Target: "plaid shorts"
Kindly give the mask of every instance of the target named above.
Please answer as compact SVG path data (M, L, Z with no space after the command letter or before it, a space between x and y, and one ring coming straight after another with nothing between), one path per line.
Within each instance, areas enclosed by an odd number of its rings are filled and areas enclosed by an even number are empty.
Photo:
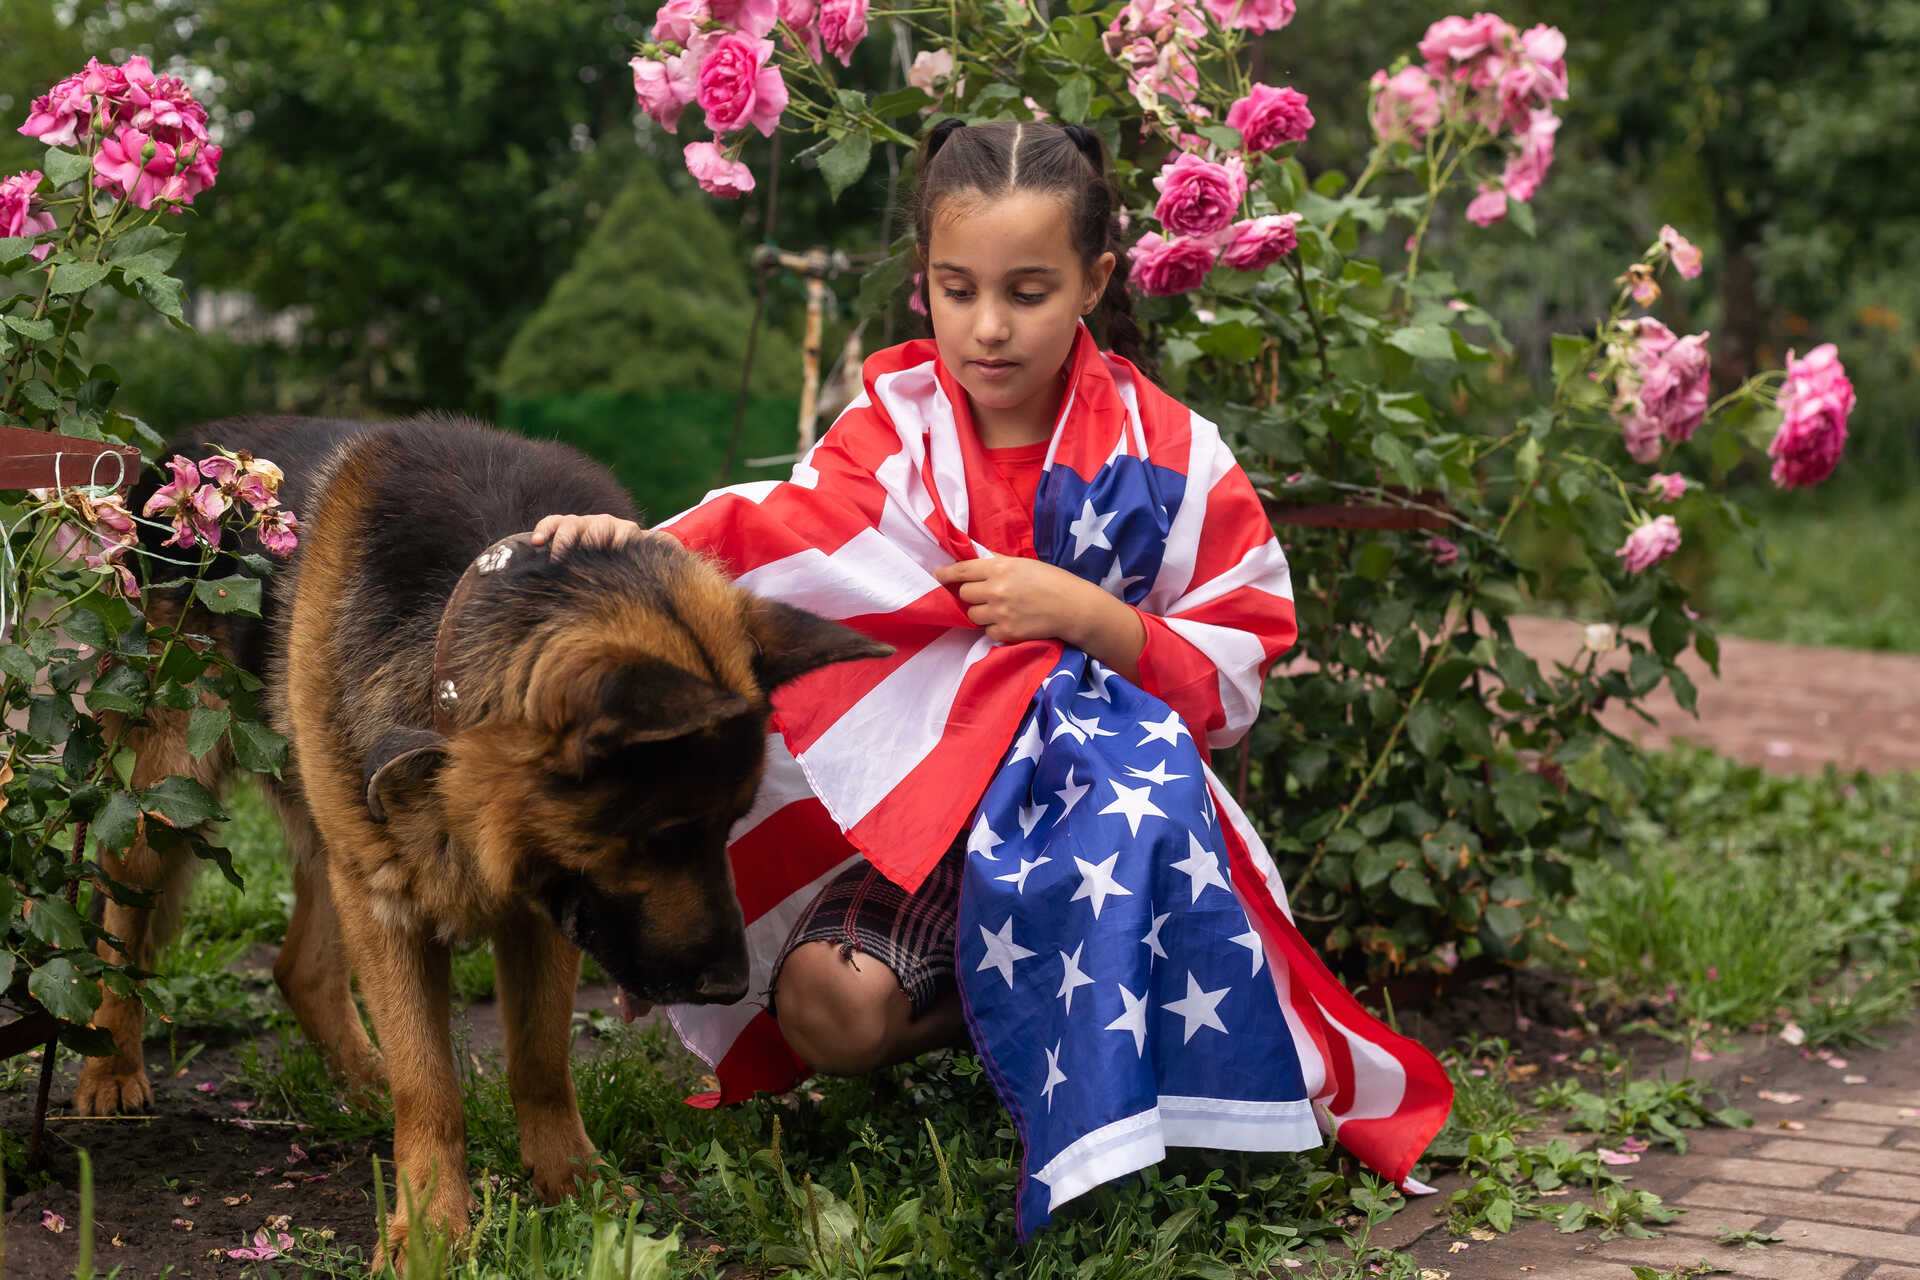
M775 986L787 957L799 946L811 942L837 942L843 959L852 962L855 951L871 956L891 970L908 996L912 1018L918 1019L946 992L955 988L955 945L959 896L965 847L957 842L933 869L917 891L909 895L863 858L843 871L814 898L788 938L775 965L771 986Z

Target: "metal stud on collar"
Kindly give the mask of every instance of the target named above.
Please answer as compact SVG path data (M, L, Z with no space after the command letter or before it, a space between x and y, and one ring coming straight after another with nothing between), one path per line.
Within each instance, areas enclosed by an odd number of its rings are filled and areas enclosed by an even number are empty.
M450 679L441 679L436 689L436 703L440 711L445 714L451 715L458 702L458 692L454 681Z
M475 570L481 574L489 574L497 571L504 567L512 557L513 549L510 545L500 544L481 554L475 561Z

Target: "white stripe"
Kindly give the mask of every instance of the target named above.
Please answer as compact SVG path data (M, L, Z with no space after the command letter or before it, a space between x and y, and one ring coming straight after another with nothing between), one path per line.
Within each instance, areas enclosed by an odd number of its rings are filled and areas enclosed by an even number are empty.
M896 669L838 718L798 759L841 831L850 830L890 793L942 740L955 697L969 668L996 645L979 631L957 630L938 636ZM831 787L820 786L821 778L831 779Z
M1151 613L1167 614L1190 588L1210 494L1224 467L1234 465L1232 457L1219 438L1217 428L1209 421L1189 411L1190 446L1182 502L1167 535L1161 566L1151 589L1140 607Z
M1091 1131L1061 1151L1031 1177L1049 1187L1049 1213L1092 1188L1162 1160L1171 1145L1261 1152L1309 1150L1322 1145L1323 1137L1309 1101L1262 1102L1163 1095L1156 1106Z
M783 736L776 732L767 736L762 776L752 806L733 826L728 837L729 847L775 813L792 803L813 798L813 793L804 772L786 746Z
M829 619L839 619L889 613L905 607L938 586L937 581L877 528L867 528L829 554L812 547L751 570L736 578L737 586L756 595L797 605Z
M1167 616L1164 620L1170 628L1197 648L1216 666L1218 691L1225 719L1223 725L1206 736L1209 746L1215 749L1231 746L1240 740L1258 712L1261 687L1259 668L1265 656L1262 642L1250 633L1233 628Z
M1398 1112L1405 1095L1406 1079L1402 1064L1381 1046L1351 1030L1321 1005L1329 1025L1346 1039L1351 1056L1354 1091L1352 1106L1334 1116L1337 1122L1392 1117Z
M953 409L939 385L934 362L930 361L876 378L874 386L882 410L888 414L901 440L908 465L903 475L898 468L882 481L889 493L907 498L908 509L921 519L932 512L935 501L957 528L967 528L969 511L966 480ZM935 494L915 494L924 487L920 465L923 458L930 460Z
M1270 537L1266 541L1249 550L1238 563L1190 591L1176 603L1174 614L1185 614L1241 588L1252 587L1287 600L1292 600L1289 565L1278 541Z

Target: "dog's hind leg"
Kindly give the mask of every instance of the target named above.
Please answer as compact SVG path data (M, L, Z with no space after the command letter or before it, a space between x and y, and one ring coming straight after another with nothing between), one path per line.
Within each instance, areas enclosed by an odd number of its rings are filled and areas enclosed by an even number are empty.
M274 967L274 979L307 1038L357 1103L364 1105L387 1084L381 1062L355 1006L351 986L351 967L331 892L321 838L304 804L294 795L277 789L272 798L286 832L295 885L294 904L285 939Z
M101 941L97 949L103 960L150 968L159 947L177 923L197 859L186 849L158 852L142 838L121 854L100 850L102 871L115 880L156 894L154 907L146 908L106 899L102 925L124 945L120 951ZM115 1047L112 1056L84 1058L74 1093L73 1106L75 1114L102 1115L150 1110L154 1094L143 1061L144 1008L138 999L105 990L91 1025L110 1031ZM224 749L209 752L196 763L186 747L186 713L157 710L152 724L128 736L136 757L131 782L135 789L147 787L172 774L189 775L212 787L225 771Z
M524 911L495 932L493 946L511 1095L515 1106L524 1165L530 1170L535 1190L550 1203L574 1192L576 1178L591 1177L596 1151L585 1132L578 1109L569 1060L573 998L578 981L581 954L543 917Z

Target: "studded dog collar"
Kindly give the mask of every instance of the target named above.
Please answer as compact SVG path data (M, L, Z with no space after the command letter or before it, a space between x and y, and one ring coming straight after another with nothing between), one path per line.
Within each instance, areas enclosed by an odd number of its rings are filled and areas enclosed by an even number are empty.
M450 736L455 730L455 715L460 699L460 686L450 664L455 619L484 578L502 571L516 558L536 553L531 533L524 532L496 541L472 561L457 583L444 609L438 626L434 648L432 696L435 730L444 736Z

